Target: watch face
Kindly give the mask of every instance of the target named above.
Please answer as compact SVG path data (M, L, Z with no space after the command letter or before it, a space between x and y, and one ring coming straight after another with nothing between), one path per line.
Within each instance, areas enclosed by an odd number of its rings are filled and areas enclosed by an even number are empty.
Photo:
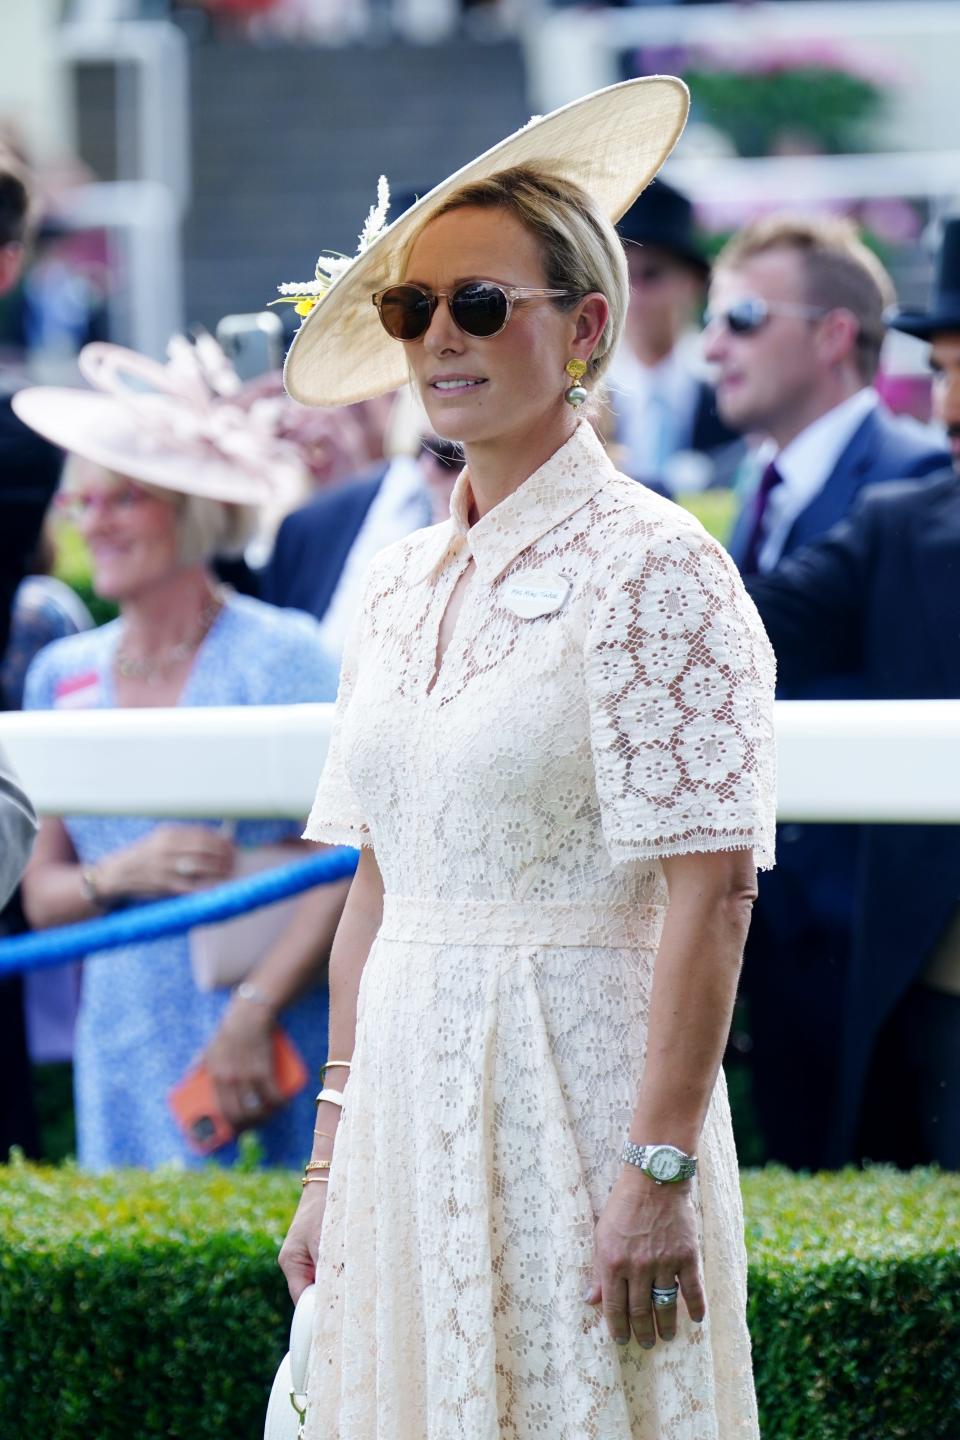
M652 1177L656 1180L663 1182L670 1181L678 1175L681 1168L681 1159L678 1153L669 1147L658 1147L650 1156L647 1167Z

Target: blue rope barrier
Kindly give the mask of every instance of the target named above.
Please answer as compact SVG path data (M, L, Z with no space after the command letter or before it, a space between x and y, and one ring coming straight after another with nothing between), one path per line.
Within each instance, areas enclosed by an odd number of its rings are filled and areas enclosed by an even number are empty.
M322 884L329 884L355 873L359 852L348 848L340 848L194 894L148 903L71 925L0 940L0 975L52 967L97 952L178 934L200 925L220 922L276 902Z

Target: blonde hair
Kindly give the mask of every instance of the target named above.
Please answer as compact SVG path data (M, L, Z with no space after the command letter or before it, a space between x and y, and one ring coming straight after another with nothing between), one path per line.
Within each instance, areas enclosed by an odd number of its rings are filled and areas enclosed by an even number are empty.
M425 223L463 207L500 208L515 216L540 243L546 287L573 291L574 295L553 300L560 309L572 309L584 294L598 292L604 295L610 308L605 328L588 364L585 380L596 383L607 369L623 330L629 298L629 280L623 246L613 226L586 192L574 183L528 166L519 166L465 185L451 194ZM405 250L406 261L417 235Z
M892 279L876 255L863 243L853 222L839 217L777 214L755 222L734 235L714 261L714 275L723 270L736 270L753 257L773 251L789 251L799 256L803 267L807 302L825 310L846 309L856 318L859 329L854 356L860 377L868 384L875 377L886 329L883 312L896 300Z
M60 489L65 495L81 488L84 474L92 470L113 485L132 483L152 497L174 507L177 513L178 556L182 565L191 566L204 564L216 556L233 557L242 555L257 529L258 508L180 492L123 475L70 452L62 470Z
M178 521L180 559L185 565L202 564L217 556L228 558L241 556L256 532L258 517L258 507L231 503L194 495L184 495L180 497Z

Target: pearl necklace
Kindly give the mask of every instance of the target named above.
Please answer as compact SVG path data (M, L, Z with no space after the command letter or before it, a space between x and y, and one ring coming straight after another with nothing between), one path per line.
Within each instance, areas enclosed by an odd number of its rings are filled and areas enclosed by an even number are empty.
M158 685L165 675L188 659L197 651L212 627L225 602L225 593L221 588L212 593L202 610L193 633L190 637L170 647L159 657L136 657L126 654L121 646L116 652L114 663L119 677L129 680L145 681L148 686Z

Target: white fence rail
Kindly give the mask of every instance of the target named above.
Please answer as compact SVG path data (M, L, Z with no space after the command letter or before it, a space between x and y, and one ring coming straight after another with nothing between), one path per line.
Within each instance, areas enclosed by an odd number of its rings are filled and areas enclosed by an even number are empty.
M332 707L325 705L298 706L0 714L0 741L42 813L146 815L161 817L305 817L326 751ZM777 702L776 719L779 752L778 811L781 820L960 823L960 701L888 701L880 702Z

